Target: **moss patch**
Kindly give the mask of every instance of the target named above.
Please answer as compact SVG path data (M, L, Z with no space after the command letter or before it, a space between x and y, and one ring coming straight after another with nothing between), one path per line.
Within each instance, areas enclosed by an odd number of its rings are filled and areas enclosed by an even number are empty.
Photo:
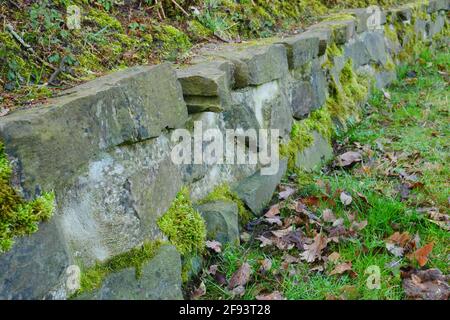
M174 27L170 25L162 25L155 28L156 33L155 37L158 41L162 49L163 58L173 61L177 59L181 55L185 55L192 46L191 42L186 34Z
M217 201L230 201L236 203L238 207L238 210L240 223L244 225L248 223L253 217L252 213L247 209L244 203L238 196L235 192L232 191L228 184L222 184L215 187L213 191L204 198L199 201L198 204L203 204L208 202Z
M167 236L169 240L177 249L180 253L182 255L201 253L205 247L206 231L205 222L201 216L193 207L190 198L188 188L183 188L177 195L174 201L168 211L163 216L158 219L158 225L163 233Z
M107 275L132 267L135 268L137 280L141 276L142 268L145 263L154 257L158 249L164 243L158 240L145 242L141 247L134 248L127 252L118 255L103 263L98 263L93 266L82 271L80 281L80 289L72 296L75 297L85 292L89 292L99 288Z
M52 215L54 208L54 193L45 193L41 196L29 202L25 201L19 194L10 184L10 180L12 171L8 160L4 152L3 144L0 143L0 253L4 252L10 249L14 243L14 238L18 236L28 235L37 231L40 222L48 220Z

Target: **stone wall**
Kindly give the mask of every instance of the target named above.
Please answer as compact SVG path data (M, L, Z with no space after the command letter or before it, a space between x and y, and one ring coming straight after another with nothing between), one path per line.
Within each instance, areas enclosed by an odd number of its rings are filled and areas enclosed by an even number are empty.
M346 121L358 119L359 108L364 102L370 86L383 87L395 80L395 65L412 53L413 45L418 42L427 43L447 32L447 12L450 1L429 0L383 11L376 7L350 10L329 18L294 36L219 47L206 46L195 58L193 65L177 69L168 64L133 68L108 75L69 90L39 107L16 111L0 119L0 138L14 169L13 183L29 200L45 191L55 191L56 207L54 217L48 222L41 224L38 232L30 236L18 238L12 249L0 255L0 299L64 299L69 297L67 268L72 265L88 267L130 250L147 240L166 239L155 222L167 211L182 186L189 186L193 200L201 200L218 185L228 183L255 216L263 211L279 182L288 169L311 170L332 156L330 139L317 116L324 114L332 118L332 127L345 128ZM171 132L179 127L193 131L194 121L201 121L204 130L214 128L221 130L270 128L278 129L281 145L289 145L293 126L304 125L311 130L311 144L294 151L295 161L282 160L277 175L261 175L259 165L175 165L170 158L172 147ZM122 298L181 299L181 257L172 245L164 245L144 268L142 277L136 281L128 269L109 276L99 290L87 297L109 299ZM236 241L238 237L237 205L220 202L204 203L196 208L205 216L208 230L215 229L221 241Z

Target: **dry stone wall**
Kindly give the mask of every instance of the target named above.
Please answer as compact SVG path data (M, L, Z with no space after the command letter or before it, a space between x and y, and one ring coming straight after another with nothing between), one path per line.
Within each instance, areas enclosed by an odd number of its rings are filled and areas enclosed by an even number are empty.
M54 217L31 236L18 238L12 250L0 255L0 299L66 299L70 294L67 284L69 265L88 267L130 250L148 240L165 239L157 224L157 219L165 213L182 187L189 186L193 200L201 200L219 184L229 184L253 214L261 214L279 182L288 169L288 160L283 158L275 175L261 175L260 165L194 164L175 165L169 156L174 145L170 135L174 129L184 128L192 132L199 120L203 129L278 129L281 144L289 145L293 129L298 123L309 119L312 141L306 148L295 150L294 167L310 171L333 155L329 139L315 122L314 112L328 112L335 126L345 127L345 119L354 117L353 110L364 103L367 92L347 91L346 74L355 75L368 88L372 84L381 89L395 80L395 66L410 53L413 45L419 41L429 44L434 38L448 35L447 13L450 1L430 0L382 11L377 7L349 10L325 20L294 36L257 41L249 44L229 45L212 49L207 47L196 57L194 65L176 69L168 64L133 68L105 76L69 90L40 107L16 111L0 119L0 137L14 169L13 184L29 199L53 189L57 198ZM137 281L129 269L110 275L99 289L87 298L119 299L126 298L181 299L181 256L172 245L164 245L145 267L141 279ZM238 210L236 204L217 201L196 206L207 222L208 233L223 241L238 241ZM339 105L349 104L348 95L363 95L347 109Z

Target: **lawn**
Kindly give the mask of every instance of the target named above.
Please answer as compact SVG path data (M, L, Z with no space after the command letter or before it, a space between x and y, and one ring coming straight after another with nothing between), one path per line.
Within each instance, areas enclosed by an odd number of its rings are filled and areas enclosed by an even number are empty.
M220 253L210 252L207 258L208 262L201 275L192 285L192 298L211 299L389 299L428 298L440 288L444 295L433 298L448 297L448 278L441 276L449 273L450 244L448 211L450 198L449 179L449 84L450 56L448 50L435 53L425 49L413 64L399 67L397 81L388 89L374 92L365 107L365 116L362 122L336 137L335 145L336 159L322 168L321 172L289 174L280 186L266 215L250 222L242 231L240 246L227 245Z

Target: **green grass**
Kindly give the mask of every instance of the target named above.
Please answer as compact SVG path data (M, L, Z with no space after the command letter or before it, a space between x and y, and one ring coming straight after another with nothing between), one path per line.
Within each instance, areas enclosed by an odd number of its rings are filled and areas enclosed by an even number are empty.
M348 213L355 213L357 221L367 220L368 224L354 239L327 244L326 254L336 251L341 255L341 261L351 261L356 276L344 275L327 275L334 266L326 265L325 272L310 271L314 264L301 263L290 265L286 271L281 266L283 252L273 247L260 248L256 239L237 247L226 247L223 253L211 259L210 264L217 264L228 280L245 260L252 266L253 274L242 299L253 299L262 292L269 293L278 290L288 299L405 299L400 276L400 267L412 266L418 267L417 263L405 257L397 258L385 249L385 239L397 231L420 236L420 247L433 241L434 247L425 268L439 268L445 274L449 274L448 256L450 252L450 239L448 231L431 222L427 216L416 209L423 207L435 207L448 215L449 183L449 137L450 129L448 100L450 91L445 75L450 69L450 55L448 51L433 53L427 51L421 54L414 65L400 67L397 81L388 89L391 99L386 99L382 92L375 92L370 99L363 122L338 137L338 141L344 146L342 151L356 149L355 143L370 146L370 157L365 154L363 163L348 169L335 169L326 174L318 173L303 177L297 196L301 197L329 195L335 202L334 206L328 201L321 201L316 208L310 208L319 218L325 208L331 208L336 216L344 218L344 225L349 228ZM401 180L395 175L403 171L414 172L423 186L412 190L408 198L402 200L397 189ZM208 289L204 299L235 299L226 288L216 283L212 276L206 275L203 279ZM369 276L366 271L369 266L377 266L380 270L380 289L369 289L366 283ZM339 202L338 190L346 190L353 196L353 203L346 208ZM258 261L270 258L273 264L271 271L264 275L260 274ZM287 208L283 208L281 215L288 216L293 213ZM288 253L298 257L299 250L294 248ZM396 155L397 161L390 161L388 155ZM358 193L365 195L367 202L359 197ZM302 225L298 225L303 231L308 232ZM393 262L397 262L396 266L390 266Z

